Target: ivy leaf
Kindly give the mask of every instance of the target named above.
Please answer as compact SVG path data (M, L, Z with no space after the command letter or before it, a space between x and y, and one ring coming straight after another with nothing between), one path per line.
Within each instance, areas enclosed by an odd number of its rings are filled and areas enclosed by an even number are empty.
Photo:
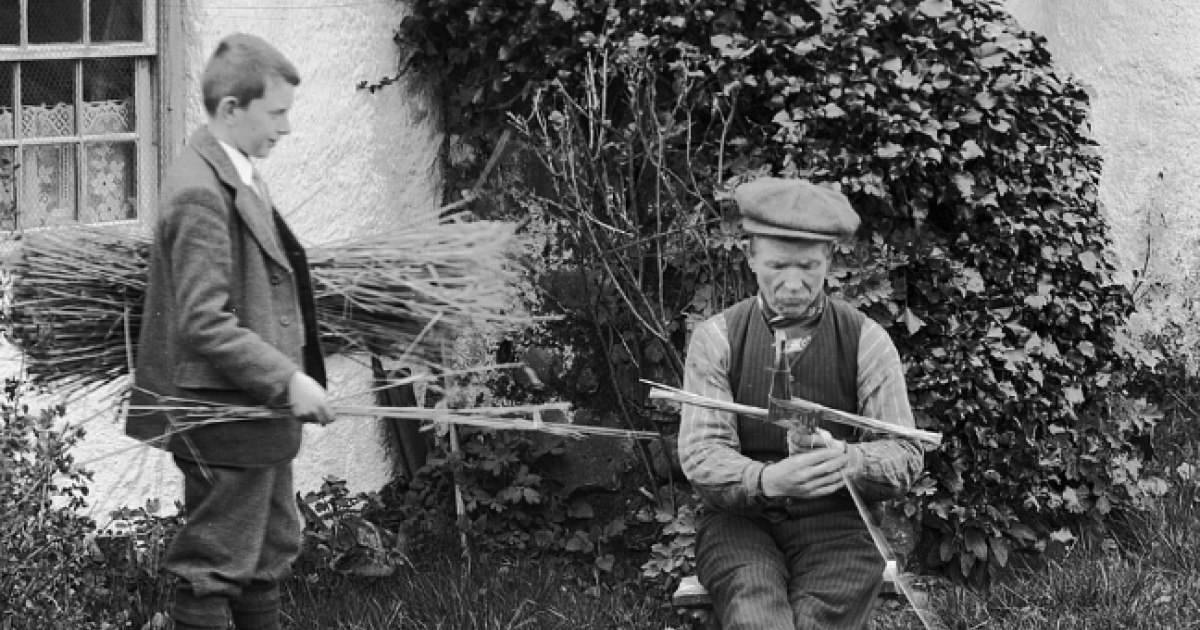
M568 551L579 552L584 552L588 545L588 541L583 538L578 533L569 539L565 545L565 549Z
M637 51L647 47L650 43L650 39L644 34L640 32L634 32L626 41L626 46L633 51Z
M1075 387L1067 387L1063 389L1064 396L1067 402L1073 406L1083 403L1085 399L1081 388Z
M585 501L575 501L570 506L568 510L568 516L572 518L589 519L594 516L594 511L591 505Z
M904 311L902 316L907 329L910 335L916 334L921 328L925 326L925 322L920 319L912 310L911 308L906 308Z
M1050 534L1050 539L1065 545L1075 540L1076 538L1068 528L1064 527Z
M876 152L877 155L882 158L889 159L898 156L906 150L900 145L889 142L886 146L878 148Z
M1062 497L1064 503L1070 511L1077 513L1081 513L1083 508L1079 500L1078 493L1075 488L1068 487L1063 490Z
M991 555L999 567L1007 567L1009 557L1010 549L1006 540L1001 537L994 537L989 540L989 545L991 549Z
M952 180L962 196L966 199L973 198L975 181L973 176L968 173L957 173Z
M918 11L924 15L933 18L938 18L946 16L951 9L951 3L947 0L924 0L918 7Z
M897 80L896 85L904 90L911 90L920 86L922 82L921 77L906 70L903 70Z
M1017 540L1023 543L1031 543L1037 540L1037 535L1029 526L1023 523L1014 523L1008 527L1008 534Z
M1079 254L1077 258L1084 270L1093 273L1099 271L1099 262L1097 256L1092 251L1088 250Z
M984 152L980 148L974 140L968 139L963 143L961 151L963 159L967 161L984 156Z
M577 13L576 8L573 3L568 0L555 0L551 6L551 10L565 21L571 21Z
M723 34L718 34L710 37L710 45L717 49L722 57L736 60L741 59L750 54L753 48L743 48L737 44L748 41L743 37L735 38L729 35Z
M979 65L984 68L995 68L1004 66L1007 62L1007 52L1001 52L986 57L978 61Z
M985 540L981 532L978 529L970 528L965 531L965 544L967 548L974 556L980 560L985 560L988 556L988 548Z
M619 536L626 531L626 524L624 518L616 518L607 525L606 526L603 531L603 535L607 540Z
M836 103L828 103L823 109L825 116L829 118L839 118L845 116L845 111L840 108Z

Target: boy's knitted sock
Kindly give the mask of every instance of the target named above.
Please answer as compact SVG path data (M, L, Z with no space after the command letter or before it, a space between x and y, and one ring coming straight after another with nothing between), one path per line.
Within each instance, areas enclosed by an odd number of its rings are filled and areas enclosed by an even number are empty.
M234 625L237 630L280 630L280 597L278 587L275 582L254 582L243 589L243 594L235 598L230 603Z
M224 596L196 596L188 585L180 585L176 590L171 615L176 630L227 630L229 622L229 599Z

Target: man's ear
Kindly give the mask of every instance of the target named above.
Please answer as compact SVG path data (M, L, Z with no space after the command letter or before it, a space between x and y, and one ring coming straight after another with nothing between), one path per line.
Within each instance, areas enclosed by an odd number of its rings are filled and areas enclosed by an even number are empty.
M232 96L226 96L220 100L216 109L216 117L221 120L225 120L227 118L232 116L235 109L238 107L239 103L237 98Z

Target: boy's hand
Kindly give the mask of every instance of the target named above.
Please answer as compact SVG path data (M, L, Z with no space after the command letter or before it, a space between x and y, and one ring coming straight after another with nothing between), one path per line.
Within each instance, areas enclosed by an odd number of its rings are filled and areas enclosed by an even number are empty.
M316 422L323 426L329 424L334 420L334 416L329 406L325 389L313 379L302 372L297 371L290 379L288 385L288 398L291 410L294 416L302 422Z

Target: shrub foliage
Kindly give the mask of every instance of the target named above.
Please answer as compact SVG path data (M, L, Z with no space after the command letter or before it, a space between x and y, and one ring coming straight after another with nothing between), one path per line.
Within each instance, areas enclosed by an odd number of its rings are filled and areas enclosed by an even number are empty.
M96 600L87 570L92 565L87 544L96 527L92 520L75 512L82 506L89 475L76 467L67 450L80 436L77 430L60 430L56 425L64 412L60 407L31 412L19 397L20 383L7 379L3 399L0 403L0 594L0 616L7 626L15 629L65 627L64 623L85 627Z
M1088 97L1081 85L1055 72L1043 38L1019 28L996 0L858 0L853 2L561 0L416 0L396 39L407 50L409 67L441 76L453 152L449 186L473 179L506 120L524 141L524 152L490 210L529 217L547 233L542 278L566 271L573 282L546 282L549 306L569 315L566 326L593 332L615 392L637 412L645 407L635 377L677 380L688 323L709 316L751 292L727 194L739 182L766 174L808 178L843 190L865 219L856 241L844 247L830 285L888 329L906 361L909 388L920 423L946 433L945 445L927 456L927 475L910 495L905 511L924 524L930 563L967 577L1007 565L1011 551L1036 547L1061 525L1100 521L1114 508L1141 504L1152 485L1141 479L1138 453L1129 444L1153 423L1140 405L1123 399L1133 367L1116 332L1133 307L1126 289L1112 282L1106 226L1096 198L1101 161L1088 132Z

